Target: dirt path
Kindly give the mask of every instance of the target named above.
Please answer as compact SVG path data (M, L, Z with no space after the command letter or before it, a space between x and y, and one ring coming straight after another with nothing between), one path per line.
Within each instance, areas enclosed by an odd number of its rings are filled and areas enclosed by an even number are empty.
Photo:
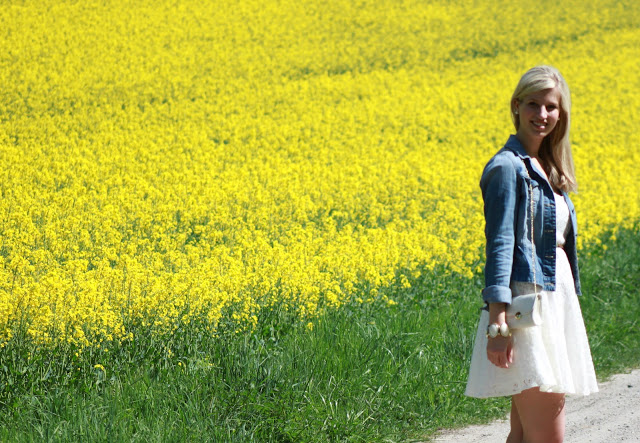
M628 374L621 374L613 376L610 381L599 383L600 392L586 397L574 397L568 396L566 402L566 424L565 443L606 443L629 442L640 443L640 368ZM505 418L483 426L474 426L452 431L444 431L434 438L432 442L443 443L478 443L482 442L501 443L505 441L509 431L509 423Z

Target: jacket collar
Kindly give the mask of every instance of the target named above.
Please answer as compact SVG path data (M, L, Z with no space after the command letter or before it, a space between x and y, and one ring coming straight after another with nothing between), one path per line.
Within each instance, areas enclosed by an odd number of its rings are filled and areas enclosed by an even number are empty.
M532 159L526 151L524 147L515 135L511 134L505 145L505 148L511 151L524 161L528 165L530 170L536 173L542 181L547 183L551 190L551 186L546 177L546 174L542 173L538 168L532 161Z
M531 157L527 153L524 147L515 135L511 134L504 147L510 150L523 159L529 159L530 162Z

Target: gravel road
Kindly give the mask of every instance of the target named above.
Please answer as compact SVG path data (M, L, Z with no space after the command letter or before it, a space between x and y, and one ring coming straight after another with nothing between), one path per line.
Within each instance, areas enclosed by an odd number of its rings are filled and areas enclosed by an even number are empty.
M586 397L577 397L567 396L566 403L566 422L565 443L606 443L629 442L640 443L640 368L628 374L621 374L613 376L609 381L599 383L600 392ZM472 426L456 430L443 431L431 441L439 443L482 443L486 442L501 443L505 441L509 431L509 423L507 419L501 419L484 426Z

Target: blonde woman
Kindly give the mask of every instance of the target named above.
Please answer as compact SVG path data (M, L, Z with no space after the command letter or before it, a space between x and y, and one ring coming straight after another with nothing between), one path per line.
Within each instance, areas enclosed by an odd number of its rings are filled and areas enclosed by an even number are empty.
M577 188L569 139L571 99L568 87L562 75L553 67L537 66L526 72L519 81L511 100L511 112L516 132L485 167L480 184L484 201L486 246L485 285L482 295L487 307L482 312L474 347L466 394L475 397L512 396L511 429L507 443L545 443L562 442L564 434L564 394L588 395L598 390L590 351L578 298L581 293L576 246L577 223L574 207L568 195ZM534 292L534 281L542 295L542 325L508 331L505 312L513 297ZM533 214L533 246L531 240L531 215Z

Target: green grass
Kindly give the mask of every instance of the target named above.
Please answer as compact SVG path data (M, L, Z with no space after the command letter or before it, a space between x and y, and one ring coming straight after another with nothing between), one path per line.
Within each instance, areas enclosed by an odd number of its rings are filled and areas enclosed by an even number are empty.
M482 422L505 413L509 399L476 400L463 395L480 302L481 276L467 279L438 270L413 281L413 288L389 287L384 294L399 302L397 306L350 304L315 321L312 332L291 314L277 308L263 312L258 332L235 334L222 327L219 336L212 336L196 325L181 328L173 336L160 339L139 328L133 342L85 351L78 356L68 346L42 351L18 337L0 351L0 441L263 441L292 442L323 441L407 441L425 439L439 428ZM633 232L621 232L608 248L582 253L581 269L585 296L581 300L599 379L640 364L640 292L640 229ZM101 363L107 371L93 367Z
M640 224L634 232L620 232L615 242L608 242L608 249L594 251L581 262L582 283L585 296L580 299L598 377L604 379L615 373L640 366Z

